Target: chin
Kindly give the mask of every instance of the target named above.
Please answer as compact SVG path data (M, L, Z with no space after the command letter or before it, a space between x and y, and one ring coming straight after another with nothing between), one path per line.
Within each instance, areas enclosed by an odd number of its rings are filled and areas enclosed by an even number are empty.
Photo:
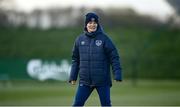
M90 31L94 32L97 31L95 30L97 29L94 29Z

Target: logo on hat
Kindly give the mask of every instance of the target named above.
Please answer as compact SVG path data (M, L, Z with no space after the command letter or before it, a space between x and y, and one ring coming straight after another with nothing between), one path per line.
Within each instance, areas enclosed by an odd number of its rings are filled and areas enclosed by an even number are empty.
M96 40L95 43L98 47L99 46L102 44L102 40Z
M91 21L95 21L95 18L91 18Z

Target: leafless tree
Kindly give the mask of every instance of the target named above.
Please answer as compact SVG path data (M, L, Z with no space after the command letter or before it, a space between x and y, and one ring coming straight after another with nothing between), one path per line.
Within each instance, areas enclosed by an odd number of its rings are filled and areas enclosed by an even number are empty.
M179 16L180 14L180 0L167 0L167 1L174 9Z
M14 8L15 4L14 0L0 0L0 27L4 27L9 25L8 22L8 18L7 13L9 9Z
M180 29L180 0L166 0L174 9L176 13L175 15L170 17L167 23L170 27L175 28L176 28Z
M3 9L3 2L6 0L0 0L0 27L5 26L6 25L6 21L7 17Z

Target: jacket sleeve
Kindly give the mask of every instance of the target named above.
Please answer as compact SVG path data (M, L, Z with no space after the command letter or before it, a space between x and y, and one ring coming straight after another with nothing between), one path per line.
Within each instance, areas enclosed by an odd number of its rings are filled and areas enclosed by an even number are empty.
M109 60L111 65L112 65L113 74L114 76L114 80L122 81L122 72L120 62L118 53L116 48L110 39L107 37L105 44L105 51L107 56Z
M74 44L72 51L72 62L70 75L69 80L70 83L72 80L75 80L76 82L79 70L79 55L78 42L78 38L77 38Z

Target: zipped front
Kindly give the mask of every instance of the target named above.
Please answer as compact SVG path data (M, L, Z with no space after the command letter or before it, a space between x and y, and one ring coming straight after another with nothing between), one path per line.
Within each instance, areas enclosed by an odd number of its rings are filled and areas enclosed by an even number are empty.
M89 61L88 60L89 70L89 80L90 86L92 84L91 71L91 44L92 38L88 38L89 40L89 48L88 57L89 55L88 59Z
M90 70L89 68L90 72L90 76L89 74L90 80L90 86L93 86L92 81L92 75L93 77L91 69L92 67L92 63L91 58L92 56L91 55L93 54L92 50L93 46L92 48L94 42L94 38L90 38L90 43L89 48L90 52L89 50L89 57L90 55L89 60L89 62L90 66L89 64Z

